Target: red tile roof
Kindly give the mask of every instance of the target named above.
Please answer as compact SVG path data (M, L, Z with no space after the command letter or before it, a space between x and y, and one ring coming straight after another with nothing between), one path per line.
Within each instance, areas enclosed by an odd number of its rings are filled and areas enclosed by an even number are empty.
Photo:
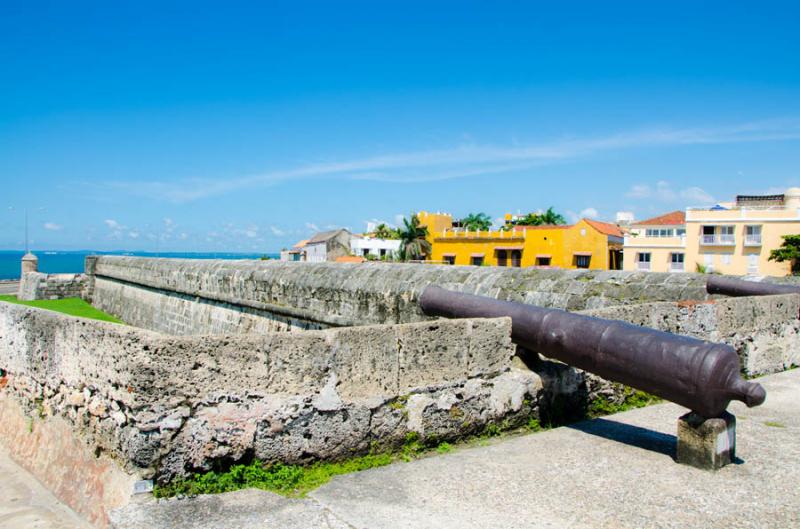
M582 219L587 223L599 232L606 235L617 237L624 237L624 234L618 225L613 224L594 220L586 219Z
M682 225L686 223L685 212L678 210L680 211L675 211L655 217L634 223L634 226L653 226L676 225Z

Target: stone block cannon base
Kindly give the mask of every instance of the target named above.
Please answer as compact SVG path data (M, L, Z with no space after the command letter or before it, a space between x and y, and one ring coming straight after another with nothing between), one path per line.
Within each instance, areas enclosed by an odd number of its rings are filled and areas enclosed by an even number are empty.
M707 470L717 470L729 464L735 460L735 454L736 438L735 434L736 420L732 414L725 412L718 417L707 419L691 411L678 419L677 438L677 462Z

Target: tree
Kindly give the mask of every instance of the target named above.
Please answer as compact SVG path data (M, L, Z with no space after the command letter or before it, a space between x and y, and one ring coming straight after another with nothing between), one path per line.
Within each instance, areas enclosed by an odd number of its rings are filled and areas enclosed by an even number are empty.
M422 259L431 253L431 244L427 239L428 231L426 226L420 226L418 215L412 215L410 220L406 218L403 219L404 226L399 229L399 237L401 241L400 248L400 255L403 260L415 260Z
M491 218L487 214L480 212L482 213L471 213L460 221L463 227L471 231L486 231L490 229L492 224Z
M781 238L785 239L780 248L772 250L769 257L770 261L782 262L789 261L791 262L791 269L792 273L796 273L800 272L800 235L786 235Z
M530 213L520 219L514 220L506 223L503 229L512 229L515 225L526 226L557 225L563 225L567 223L564 216L554 211L553 207L549 207L544 213Z
M554 211L553 207L549 207L544 213L540 215L541 220L543 225L563 225L567 223L564 216Z
M399 230L389 227L385 223L381 223L376 226L374 233L374 237L381 239L399 239L400 237Z

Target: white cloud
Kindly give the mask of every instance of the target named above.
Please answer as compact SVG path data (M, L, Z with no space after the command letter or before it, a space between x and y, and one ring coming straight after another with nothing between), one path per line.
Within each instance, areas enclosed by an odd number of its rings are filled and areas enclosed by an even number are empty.
M674 189L671 183L664 181L659 181L653 186L646 184L639 184L633 185L629 191L625 194L626 197L638 200L649 200L667 204L672 203L679 203L689 206L698 206L709 205L715 203L714 197L709 193L700 187L694 186L678 190Z
M316 231L314 232L320 231L318 226L315 224L310 222L306 222L308 223L305 223L306 228L307 228L312 231Z
M180 234L178 238L181 240L185 240L188 239L188 234L184 232L183 232L181 233Z
M592 207L589 207L584 209L579 212L579 216L582 218L597 218L599 215L598 210Z
M125 227L120 224L115 220L111 219L107 219L103 221L108 227L110 229L114 230L118 230L125 229Z
M130 231L128 234L128 236L132 239L138 239L140 235L140 233L136 231Z
M63 229L63 226L60 225L52 222L47 222L42 226L47 230L54 231L58 231Z
M204 178L174 181L132 181L110 182L111 187L140 195L159 196L174 202L188 202L243 189L273 185L284 181L313 178L361 179L411 183L496 174L527 169L537 166L585 158L602 152L641 148L734 143L746 143L800 139L800 119L787 119L744 123L730 126L697 128L666 128L634 131L599 137L564 139L525 145L497 146L467 143L448 149L388 154L348 160L308 164L292 168L226 179ZM649 186L631 188L630 198L644 198L659 190L658 183L653 189Z
M270 231L276 236L281 236L285 235L285 232L279 228L274 226L270 226Z

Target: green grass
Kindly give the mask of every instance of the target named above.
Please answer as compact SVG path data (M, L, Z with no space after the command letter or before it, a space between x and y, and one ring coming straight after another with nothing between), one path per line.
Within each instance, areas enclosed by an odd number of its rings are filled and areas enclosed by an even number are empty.
M186 495L215 494L249 488L261 489L292 497L300 497L312 490L328 482L333 476L384 466L393 462L394 458L391 454L386 453L353 458L343 462L318 462L309 466L289 465L278 463L267 465L257 460L247 465L239 464L224 472L209 472L192 476L184 480L175 481L166 485L156 485L154 489L155 498L170 497L181 494Z
M765 421L764 424L769 427L780 428L785 428L787 427L783 424L779 422L773 421Z
M658 403L663 400L653 395L625 386L620 385L623 389L623 400L618 403L612 402L603 396L599 396L589 402L587 413L589 419L617 413Z
M63 313L68 315L98 320L116 323L123 323L122 321L97 309L80 298L71 298L55 300L45 300L25 301L19 300L13 295L0 295L0 301L28 306Z

